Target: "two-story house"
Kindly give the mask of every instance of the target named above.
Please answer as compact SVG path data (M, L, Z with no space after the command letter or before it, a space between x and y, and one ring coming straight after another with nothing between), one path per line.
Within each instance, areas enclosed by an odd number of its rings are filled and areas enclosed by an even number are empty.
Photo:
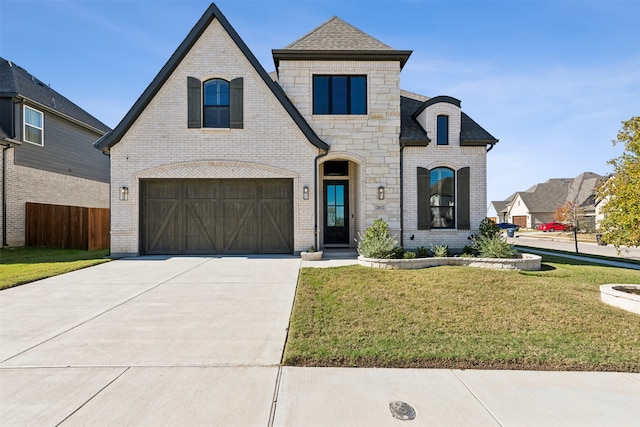
M3 246L20 246L25 244L25 206L27 202L60 205L103 208L109 208L109 158L94 149L93 142L111 130L107 126L19 66L4 58L0 58L0 147L2 151L2 171L0 175L0 221Z
M400 90L400 74L412 51L394 49L335 17L283 49L272 50L276 72L268 74L216 6L212 4L114 131L104 136L94 145L111 155L111 245L112 255L173 254L294 253L312 247L355 247L355 240L377 217L386 220L405 248L441 244L461 249L484 217L486 202L486 153L498 141L463 112L459 100L446 96L429 98Z

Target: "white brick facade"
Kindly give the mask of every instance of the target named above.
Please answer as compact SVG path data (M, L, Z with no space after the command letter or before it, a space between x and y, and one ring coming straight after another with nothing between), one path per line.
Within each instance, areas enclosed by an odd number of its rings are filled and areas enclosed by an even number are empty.
M403 153L403 171L401 167L400 135L402 126L400 87L401 58L374 55L351 60L349 55L327 58L301 57L292 49L278 59L278 83L290 101L321 141L315 145L298 116L290 111L269 86L219 19L213 19L183 55L170 75L137 117L113 143L109 143L111 158L111 250L113 255L134 255L140 252L140 179L215 178L287 178L293 180L293 251L302 251L316 243L315 217L318 218L318 242L323 248L323 182L333 180L349 180L349 246L355 246L354 239L377 218L383 218L407 248L444 244L461 250L484 216L486 207L486 146L460 146L461 112L459 107L443 101L427 106L416 120L433 141L427 147L407 147ZM470 171L470 230L417 230L417 167L432 168L444 166L456 171L468 167ZM215 77L229 81L243 77L243 129L188 129L188 77L204 81ZM367 90L366 115L313 115L313 75L366 76ZM449 146L436 146L436 118L439 113L449 116ZM324 168L328 161L348 161L348 176L324 176ZM128 201L119 201L119 187L129 187ZM309 200L303 200L303 187L309 188ZM378 198L380 187L384 187L384 200ZM320 150L323 141L330 147L328 151ZM383 50L384 54L401 51Z
M220 24L214 20L120 142L111 149L112 204L111 231L111 252L115 255L139 253L139 179L144 178L265 178L293 178L294 200L294 250L300 251L314 245L314 215L313 208L314 188L313 163L320 151L311 144ZM244 77L244 129L187 129L187 79L190 75L204 81L215 76L228 80L238 77ZM129 187L129 200L120 202L118 193L121 186ZM309 186L311 192L309 200L302 200L303 186Z
M469 243L468 237L473 233L477 233L480 221L485 218L486 204L486 147L460 146L461 116L461 111L459 107L446 102L441 102L429 106L418 116L418 121L431 136L432 142L426 147L405 147L404 152L403 170L404 198L404 224L403 243L406 248L411 249L423 246L428 249L433 245L446 245L453 250L460 250ZM470 218L471 230L443 229L418 230L418 216L417 201L419 196L417 189L417 167L432 169L438 167L446 167L456 171L465 167L470 167ZM436 145L436 118L439 114L449 116L449 145Z
M27 202L49 204L103 208L109 208L109 184L91 180L20 166L14 164L14 148L6 150L6 202L7 246L23 246L25 242L25 207ZM0 205L0 228L3 223L1 216L2 208Z

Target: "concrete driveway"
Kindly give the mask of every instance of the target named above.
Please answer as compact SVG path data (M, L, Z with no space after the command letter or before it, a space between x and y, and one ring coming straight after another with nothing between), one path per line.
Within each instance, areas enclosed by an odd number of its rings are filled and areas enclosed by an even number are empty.
M416 419L405 424L415 426L485 425L490 426L637 426L640 415L640 374L621 373L503 371L432 369L371 369L280 367L301 259L290 257L147 257L120 260L0 292L0 426L339 426L405 426L390 410L393 401L411 405ZM328 267L356 262L343 259L326 261L312 266Z
M88 425L180 425L189 419L189 425L268 425L300 264L298 257L143 257L115 261L0 292L0 417L3 425Z

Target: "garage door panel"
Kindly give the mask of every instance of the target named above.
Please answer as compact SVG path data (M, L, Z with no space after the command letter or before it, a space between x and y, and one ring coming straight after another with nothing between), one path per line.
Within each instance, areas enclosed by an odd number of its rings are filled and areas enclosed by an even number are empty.
M261 253L291 253L293 249L293 188L291 179L247 179L243 180L205 179L199 180L178 179L174 180L142 180L141 253L156 254L238 254Z
M149 243L148 245L149 253L153 254L158 253L173 252L178 249L173 246L179 241L180 231L178 228L180 222L177 217L179 212L178 207L178 202L174 200L147 200L147 208L149 212L145 226L145 233Z
M204 199L199 201L189 200L186 204L185 236L186 240L185 245L185 252L190 253L218 253L221 245L219 244L220 232L217 225L222 221L218 212L220 203L215 200L208 200Z
M225 253L236 253L259 252L258 228L256 204L256 200L225 200L224 205L224 238L225 242L224 249Z
M235 199L246 200L254 200L258 198L258 187L256 181L250 180L229 180L223 184L223 196L224 200L231 200Z
M261 220L261 246L269 253L278 253L292 247L293 243L290 238L293 234L293 220L289 202L284 200L261 200L261 207L262 211Z

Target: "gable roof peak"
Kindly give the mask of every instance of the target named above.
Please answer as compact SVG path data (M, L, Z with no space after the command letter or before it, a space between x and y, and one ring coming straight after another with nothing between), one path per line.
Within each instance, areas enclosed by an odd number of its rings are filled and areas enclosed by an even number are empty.
M392 50L394 49L336 16L334 16L313 30L287 46L283 49L302 50L318 50L363 51Z
M213 21L217 21L222 27L259 76L290 116L312 145L322 150L328 150L329 146L315 132L278 85L269 75L215 4L211 4L205 12L142 94L114 130L95 142L94 146L104 152L109 152L110 148L119 142L164 85L171 75L191 50Z

